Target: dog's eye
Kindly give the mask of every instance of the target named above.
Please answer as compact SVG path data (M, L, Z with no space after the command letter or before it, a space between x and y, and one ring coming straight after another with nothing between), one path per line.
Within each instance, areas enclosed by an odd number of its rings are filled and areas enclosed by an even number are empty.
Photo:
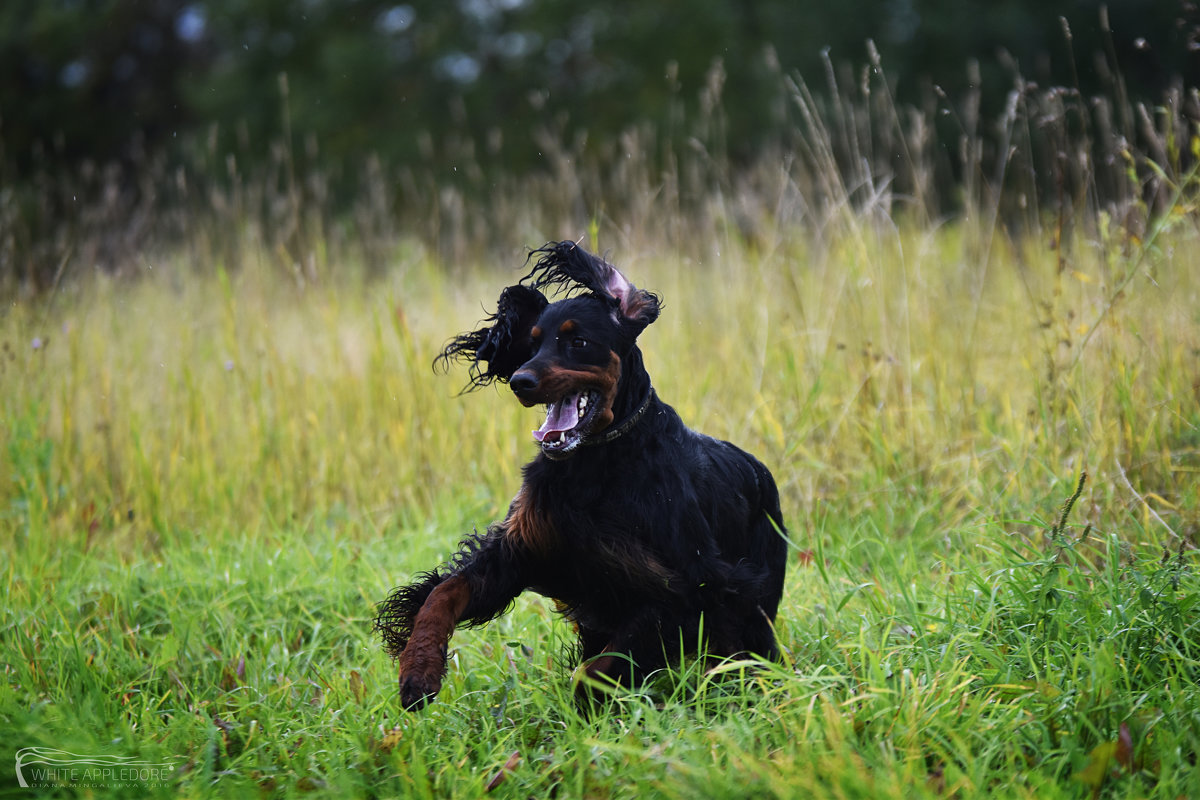
M586 339L582 337L577 336L572 338L570 342L570 346L577 349L581 349L586 347L589 343Z

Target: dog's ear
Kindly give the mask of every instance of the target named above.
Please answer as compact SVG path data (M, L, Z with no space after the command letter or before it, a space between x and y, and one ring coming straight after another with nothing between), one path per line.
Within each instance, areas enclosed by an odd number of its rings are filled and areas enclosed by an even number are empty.
M482 387L496 380L506 382L518 368L533 356L530 331L549 302L537 288L515 284L503 290L498 301L497 311L484 320L482 328L455 336L435 359L434 366L448 369L450 361L468 362L470 366L470 381L466 390Z
M549 244L531 252L530 258L539 257L525 280L532 280L532 286L539 289L549 286L559 287L575 285L585 288L597 296L615 301L615 312L619 320L633 327L635 335L656 319L661 311L661 302L657 295L637 288L614 266L603 259L589 253L570 240Z

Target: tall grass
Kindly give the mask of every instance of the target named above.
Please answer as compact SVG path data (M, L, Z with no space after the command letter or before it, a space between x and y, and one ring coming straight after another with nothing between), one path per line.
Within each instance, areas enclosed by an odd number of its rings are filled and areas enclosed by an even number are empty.
M1093 141L1066 140L1065 160L1035 164L1035 126L1064 125L1079 98L1020 90L1010 108L1011 158L987 161L971 114L961 114L963 164L973 164L961 218L941 219L917 188L937 163L929 119L895 109L875 72L824 107L796 80L784 91L802 119L793 159L738 172L721 164L718 102L695 150L718 166L680 156L673 172L636 159L606 174L564 158L552 181L501 185L483 206L508 233L483 254L445 192L433 217L457 250L386 229L388 200L377 196L379 233L363 242L318 206L271 206L275 182L237 177L209 196L212 214L156 220L184 235L109 270L60 269L48 297L14 300L0 317L0 586L0 775L23 746L140 757L176 765L167 784L42 788L64 794L639 797L1193 796L1200 793L1196 535L1200 527L1200 291L1191 132L1168 112L1142 120L1163 153L1128 148L1100 165ZM535 420L500 389L458 397L465 375L435 376L428 365L447 336L472 326L524 261L522 246L585 233L638 283L663 294L667 310L642 338L655 387L693 426L754 451L777 475L794 550L778 631L786 654L778 665L686 666L614 701L610 712L588 719L575 712L562 651L569 634L544 600L529 596L493 626L458 634L440 701L416 716L398 711L392 666L369 635L373 605L394 585L445 557L462 534L501 515L518 484ZM1020 198L1022 169L1064 169L1063 201L1045 209ZM1101 202L1101 181L1128 179L1124 203ZM622 147L642 153L649 132L632 132ZM883 153L907 152L897 171Z

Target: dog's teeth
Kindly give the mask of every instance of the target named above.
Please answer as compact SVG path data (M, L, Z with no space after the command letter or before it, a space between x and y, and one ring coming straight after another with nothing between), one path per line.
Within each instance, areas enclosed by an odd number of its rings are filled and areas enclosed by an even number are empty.
M587 395L581 395L577 403L577 407L580 414L582 414L586 411L588 404L588 399Z

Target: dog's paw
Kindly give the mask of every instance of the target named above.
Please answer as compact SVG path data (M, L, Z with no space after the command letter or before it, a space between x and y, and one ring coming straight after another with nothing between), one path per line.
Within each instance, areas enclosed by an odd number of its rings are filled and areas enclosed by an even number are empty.
M423 708L434 699L441 687L441 681L439 677L432 678L419 674L401 674L399 682L400 700L403 708L408 711L416 711Z

